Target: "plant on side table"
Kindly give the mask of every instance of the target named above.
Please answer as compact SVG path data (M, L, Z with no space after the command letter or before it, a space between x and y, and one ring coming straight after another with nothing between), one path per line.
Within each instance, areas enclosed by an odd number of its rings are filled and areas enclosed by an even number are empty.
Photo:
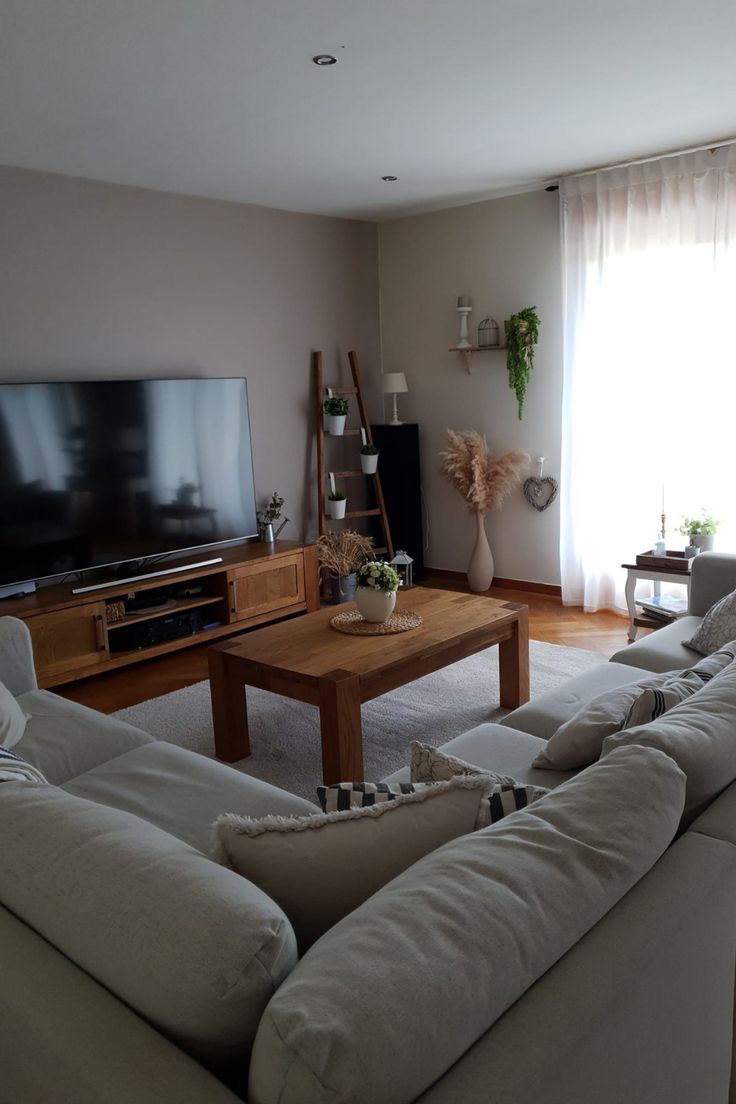
M373 623L382 623L387 621L394 609L396 600L396 592L400 584L400 578L397 572L387 564L379 561L370 561L359 568L357 574L356 604L359 611L366 621Z
M362 564L373 557L373 540L351 529L346 529L340 532L326 533L319 537L316 543L318 561L331 588L331 602L335 604L353 600L357 582L356 573Z
M344 433L346 418L349 408L347 399L337 396L330 396L324 401L323 410L327 417L327 427L329 434L341 437Z
M344 519L346 510L346 494L342 491L337 490L330 491L327 497L328 501L328 508L330 516L335 520Z
M441 454L442 470L452 484L465 499L468 507L476 516L476 540L467 571L468 582L471 590L478 593L486 591L491 586L494 570L493 558L485 530L485 514L490 509L497 509L521 479L522 473L530 461L529 455L519 449L495 458L490 455L485 438L475 431L456 432L449 430L447 449Z
M529 380L534 364L534 347L538 342L540 320L535 307L528 307L513 315L504 324L506 333L507 365L509 385L516 395L518 407L518 419L522 419L523 405Z
M684 518L679 530L680 534L689 539L689 545L700 551L712 551L714 546L714 540L719 524L712 516L705 513L703 508L700 518Z
M365 474L375 474L377 469L379 450L375 445L366 443L362 446L360 454L362 472Z

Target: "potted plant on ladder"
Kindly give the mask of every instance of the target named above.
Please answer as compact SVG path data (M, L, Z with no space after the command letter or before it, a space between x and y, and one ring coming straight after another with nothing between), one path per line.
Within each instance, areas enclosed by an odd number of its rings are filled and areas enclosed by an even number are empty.
M366 443L361 447L360 456L362 473L370 475L376 473L378 464L379 450L376 446L370 443Z
M333 520L339 520L345 518L346 506L346 495L343 491L337 490L331 490L328 494L328 508L330 516Z
M324 412L327 416L327 427L329 434L341 437L344 433L346 418L349 409L347 399L337 396L330 396L324 401L323 408Z

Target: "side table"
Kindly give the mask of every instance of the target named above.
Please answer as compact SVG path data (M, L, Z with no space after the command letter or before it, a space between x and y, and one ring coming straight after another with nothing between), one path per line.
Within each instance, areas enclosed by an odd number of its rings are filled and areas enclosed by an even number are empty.
M635 624L636 612L635 591L638 580L651 580L654 584L654 596L660 596L662 582L678 583L686 586L689 602L691 575L689 567L687 571L670 569L655 569L630 563L620 565L627 570L627 578L625 586L625 594L629 618L628 641L633 642L636 638L638 629Z

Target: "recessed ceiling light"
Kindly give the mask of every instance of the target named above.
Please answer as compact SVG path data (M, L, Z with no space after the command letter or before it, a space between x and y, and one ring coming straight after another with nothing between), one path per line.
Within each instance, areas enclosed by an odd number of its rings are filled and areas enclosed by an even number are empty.
M319 54L312 58L313 63L318 66L330 66L337 63L337 58L332 55L324 54Z
M398 180L398 177L394 175L386 175L381 178L383 182L393 182Z

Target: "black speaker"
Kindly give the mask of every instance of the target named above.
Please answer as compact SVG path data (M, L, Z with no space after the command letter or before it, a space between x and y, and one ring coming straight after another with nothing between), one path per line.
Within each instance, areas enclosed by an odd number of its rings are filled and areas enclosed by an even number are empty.
M391 535L395 551L401 549L406 551L413 559L413 578L418 582L424 575L422 509L418 424L406 423L399 426L376 424L371 426L373 440L379 451L379 469Z

